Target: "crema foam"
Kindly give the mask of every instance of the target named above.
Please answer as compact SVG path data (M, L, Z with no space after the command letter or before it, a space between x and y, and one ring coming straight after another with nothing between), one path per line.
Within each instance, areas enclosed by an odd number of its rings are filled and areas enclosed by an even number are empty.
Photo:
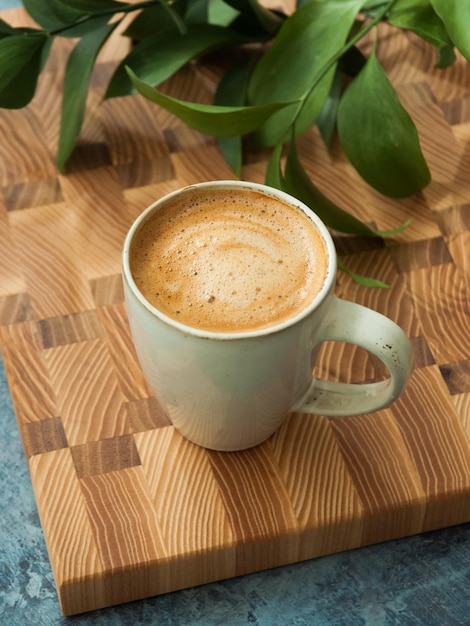
M308 306L319 292L325 280L328 262L325 243L315 225L301 209L267 194L247 189L212 188L194 190L177 196L158 208L142 226L134 239L131 251L131 270L138 288L153 306L174 320L195 328L216 332L243 332L267 328L293 318Z

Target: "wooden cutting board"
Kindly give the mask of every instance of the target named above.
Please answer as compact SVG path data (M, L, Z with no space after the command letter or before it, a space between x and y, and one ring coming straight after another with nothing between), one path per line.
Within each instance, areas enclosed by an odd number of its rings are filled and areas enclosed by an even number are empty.
M212 139L200 135L137 95L101 103L107 79L126 45L115 36L102 53L94 77L82 139L65 175L58 173L55 163L64 62L70 43L55 47L32 104L24 110L0 110L0 273L0 341L14 405L63 612L68 615L467 521L470 517L470 172L470 70L463 62L445 71L434 70L434 53L414 38L386 33L377 51L419 130L423 149L433 174L433 184L415 197L399 202L381 197L362 182L336 147L328 155L314 131L300 142L301 156L319 187L346 209L384 231L414 217L409 229L391 241L337 238L338 249L351 270L387 281L389 290L361 288L342 273L338 279L338 294L387 314L405 329L414 345L417 366L405 395L391 407L376 414L332 420L294 414L267 443L243 453L211 453L186 441L167 423L142 375L130 339L121 286L120 251L127 228L146 206L166 192L193 182L233 177ZM325 344L317 369L323 375L358 382L382 376L376 363L362 351L343 344ZM186 69L171 81L171 93L181 98L211 102L215 70L210 64ZM267 154L251 155L242 178L263 182ZM24 16L20 10L3 14L6 20L17 24Z

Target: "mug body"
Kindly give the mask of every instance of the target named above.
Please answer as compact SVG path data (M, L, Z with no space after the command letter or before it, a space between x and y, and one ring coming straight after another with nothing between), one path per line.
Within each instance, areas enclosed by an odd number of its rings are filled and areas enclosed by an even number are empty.
M133 341L144 373L158 401L172 423L184 436L195 443L208 448L224 451L242 450L257 445L274 433L294 406L306 392L312 380L312 364L322 325L328 318L328 308L332 302L336 268L336 257L331 237L322 222L303 205L283 192L252 183L233 181L218 181L210 183L202 183L193 187L223 187L236 193L239 188L261 191L303 210L314 222L324 241L328 257L326 277L319 293L301 312L291 319L271 327L253 331L228 333L205 331L180 324L152 306L143 296L135 284L130 269L129 255L133 239L140 228L151 215L176 194L189 192L187 188L161 199L148 208L133 224L126 239L123 252L123 275L125 299Z

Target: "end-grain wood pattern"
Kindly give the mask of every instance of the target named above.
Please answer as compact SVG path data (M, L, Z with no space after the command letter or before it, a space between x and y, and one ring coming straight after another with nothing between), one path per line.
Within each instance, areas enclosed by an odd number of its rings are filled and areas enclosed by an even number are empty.
M394 405L375 414L333 420L293 414L276 434L255 449L238 453L214 453L195 446L176 433L157 404L137 363L124 307L120 271L120 252L126 229L146 206L172 189L203 180L233 178L213 139L200 135L137 95L102 103L106 81L125 44L116 36L107 44L94 74L83 134L64 175L57 172L54 161L59 125L60 89L69 42L55 48L40 82L37 96L25 110L0 112L0 345L63 612L72 614L470 520L470 135L470 72L464 62L443 71L434 70L434 54L414 37L391 34L380 41L378 53L419 130L434 182L420 194L399 202L379 196L360 179L336 146L328 154L314 130L298 142L302 158L320 188L350 211L385 231L413 216L411 226L393 240L336 237L337 248L352 271L378 276L391 286L386 290L364 289L340 273L337 294L387 314L403 327L413 342L416 368L406 393ZM377 361L350 344L324 344L316 370L322 376L356 382L376 380L385 375ZM187 67L166 85L173 95L208 102L214 90L215 65ZM249 155L242 178L262 183L267 155ZM25 17L21 10L5 13L7 21L24 24Z

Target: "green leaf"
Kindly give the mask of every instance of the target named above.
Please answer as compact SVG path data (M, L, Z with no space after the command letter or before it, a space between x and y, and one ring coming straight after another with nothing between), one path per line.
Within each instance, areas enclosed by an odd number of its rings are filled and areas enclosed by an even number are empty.
M399 234L400 234L408 228L412 221L412 218L410 218L407 220L402 224L396 228L384 231L376 231L376 234L382 238L393 237Z
M254 71L249 85L248 100L250 104L285 101L286 99L301 100L298 104L289 107L271 118L256 135L257 143L261 146L273 146L288 139L293 121L302 109L299 117L296 121L296 130L298 134L304 132L316 119L321 110L328 95L335 70L334 58L345 42L358 12L365 0L325 0L321 2L312 1L298 9L285 21L275 38L272 45L263 56Z
M214 104L222 106L245 106L247 85L252 68L252 61L249 57L231 66L219 82L214 99ZM217 140L222 153L225 159L237 176L241 176L242 160L242 139L239 135L234 137L218 137Z
M86 15L86 12L72 7L64 0L23 0L22 3L24 7L37 24L38 24L47 31L52 31L62 28L71 24L84 15Z
M74 47L68 59L64 81L59 144L57 159L59 168L62 169L74 148L82 126L85 110L90 77L98 52L114 29L116 24L103 26L84 36Z
M43 35L44 33L36 28L22 27L13 27L2 19L0 19L0 39L7 37L13 36L28 35Z
M28 12L41 27L51 33L59 33L63 36L72 38L84 36L107 23L114 12L118 12L125 4L111 0L69 0L23 0L23 4Z
M144 81L156 86L171 76L179 69L192 59L211 50L238 45L247 42L245 38L226 28L214 25L202 24L190 24L185 34L178 33L173 30L166 31L157 37L148 38L138 43L118 66L107 88L105 98L117 97L127 95L134 91L133 85L125 69L128 65Z
M282 190L285 190L285 184L281 167L281 158L284 144L280 143L272 151L268 163L265 175L265 184L272 187Z
M93 30L97 30L109 22L110 16L105 14L105 15L86 18L67 28L67 29L59 32L61 36L69 38L77 38L85 36L92 32Z
M448 33L452 41L469 62L470 60L470 2L467 0L431 0L434 9L444 23Z
M326 197L313 183L300 162L297 152L296 146L293 140L290 145L284 172L284 183L283 187L288 193L302 201L315 212L326 225L334 230L345 233L359 235L374 236L377 234L359 220L339 207Z
M209 0L187 0L187 6L184 18L184 21L188 24L203 23L207 23L208 19L208 8Z
M360 175L373 187L384 195L397 198L410 196L425 187L430 182L430 173L421 151L416 127L408 114L401 104L394 89L377 59L373 50L366 65L359 75L354 79L343 95L338 112L338 130L340 141L347 156Z
M453 45L444 47L438 49L439 58L437 63L435 67L439 69L446 68L450 66L455 62L456 58L456 54L455 54Z
M326 101L317 119L317 124L324 142L327 147L331 147L331 141L335 131L336 127L337 113L341 95L342 82L340 73L336 72L335 76L333 81Z
M7 108L20 108L26 106L31 100L34 95L43 60L43 56L50 38L43 34L39 33L31 36L15 35L0 39L0 107Z
M132 81L139 93L149 100L168 110L190 127L202 133L218 137L227 137L247 134L260 126L269 116L290 103L272 103L258 106L238 107L228 107L187 102L168 96L142 81L128 67L127 69Z
M170 5L167 3L159 4L155 6L150 6L139 12L124 32L124 35L137 41L141 41L150 37L154 38L169 29L172 30L178 29L180 33L186 32L186 27L181 16L184 14L186 3L180 0L176 0Z
M399 0L392 8L389 17L389 22L396 27L409 30L437 48L440 55L439 67L443 67L452 63L455 59L455 55L453 52L453 46L443 22L434 10L430 0Z
M242 137L238 136L234 136L232 137L218 137L217 140L219 147L225 160L231 168L238 178L241 176L243 149Z
M108 12L117 12L123 9L128 3L115 0L62 0L62 4L64 4L72 9L92 15L98 13L107 11ZM49 0L46 1L49 5Z
M367 60L363 53L355 46L348 49L340 58L338 64L338 70L347 76L354 78L363 68Z
M257 22L266 31L272 33L277 32L285 20L276 13L268 8L264 7L255 0L226 0L227 4L237 10L241 15L245 16L245 22Z
M382 10L388 3L388 0L385 0L381 2L378 0L366 0L368 1L364 2L363 7L364 12L375 14Z
M208 23L223 26L229 26L239 14L239 12L231 6L222 0L213 0L209 3L208 10Z
M0 19L0 37L11 36L15 35L20 34L17 29L16 29L10 25L2 19Z
M360 275L354 272L347 267L342 259L338 256L337 258L338 268L344 272L348 275L357 283L363 286L370 288L383 288L387 289L391 286L377 279Z

